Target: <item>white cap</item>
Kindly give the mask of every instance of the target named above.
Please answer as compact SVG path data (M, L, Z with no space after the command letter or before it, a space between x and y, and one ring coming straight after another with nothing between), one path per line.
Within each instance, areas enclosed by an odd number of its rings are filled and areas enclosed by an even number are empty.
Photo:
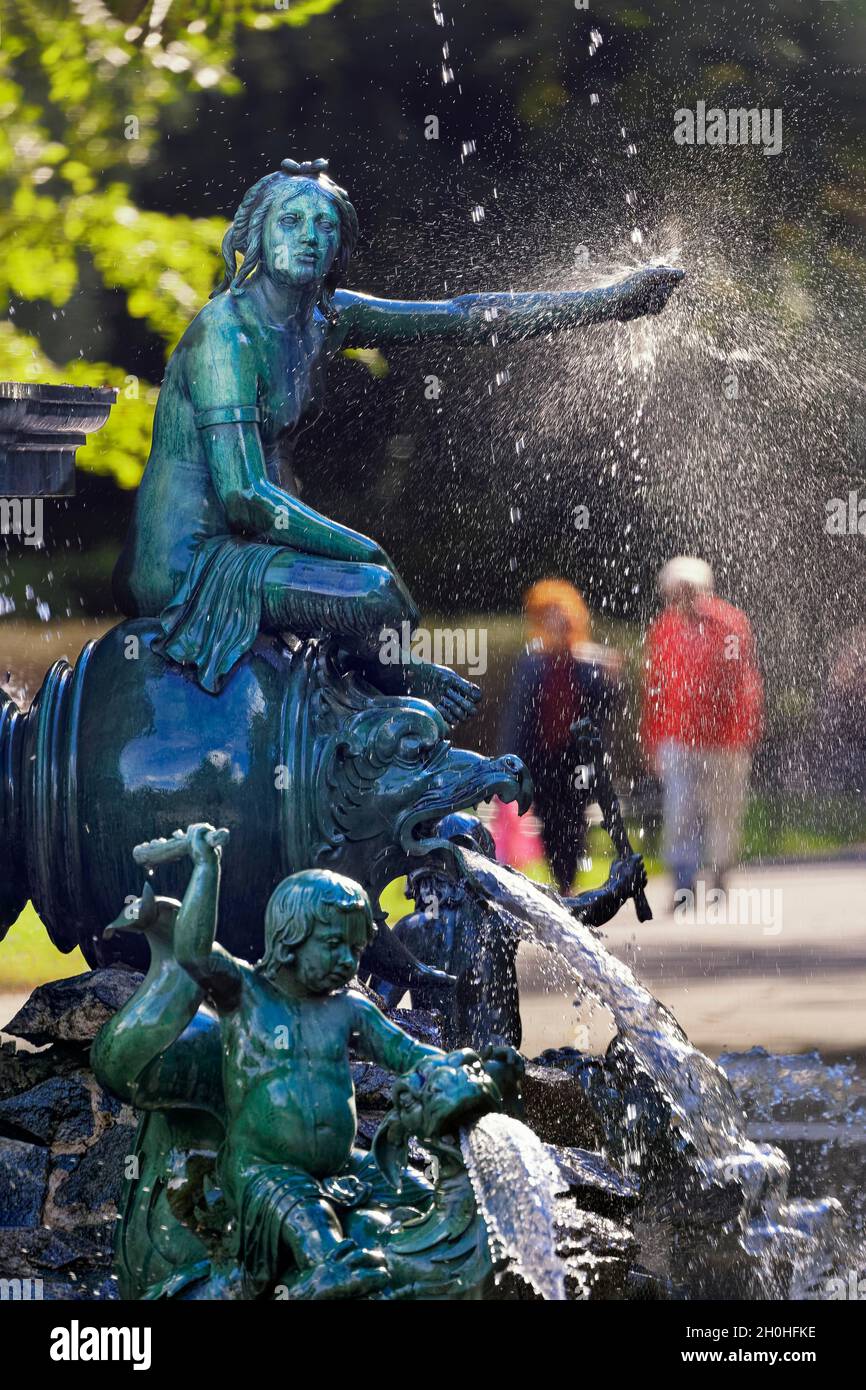
M712 570L708 563L696 557L678 556L667 562L659 573L658 580L658 588L662 597L666 597L673 591L683 586L687 586L700 593L712 593L714 588L714 578Z

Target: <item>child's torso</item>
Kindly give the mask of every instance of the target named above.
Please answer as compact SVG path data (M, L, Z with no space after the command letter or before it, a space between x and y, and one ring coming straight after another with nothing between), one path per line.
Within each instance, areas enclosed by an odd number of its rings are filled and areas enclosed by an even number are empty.
M350 1009L342 994L297 1001L286 1000L260 978L246 988L243 1005L224 1024L224 1082L230 1146L241 1166L264 1162L298 1166L318 1177L338 1172L349 1158L356 1134L355 1097L349 1062Z

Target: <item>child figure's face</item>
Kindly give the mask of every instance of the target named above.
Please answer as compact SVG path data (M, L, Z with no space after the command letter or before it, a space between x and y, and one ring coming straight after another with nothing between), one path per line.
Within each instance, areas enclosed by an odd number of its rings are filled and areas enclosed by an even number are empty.
M345 986L357 973L361 954L368 942L366 916L361 912L336 912L333 921L326 923L318 923L310 936L294 950L294 961L289 968L296 981L310 994L323 994Z

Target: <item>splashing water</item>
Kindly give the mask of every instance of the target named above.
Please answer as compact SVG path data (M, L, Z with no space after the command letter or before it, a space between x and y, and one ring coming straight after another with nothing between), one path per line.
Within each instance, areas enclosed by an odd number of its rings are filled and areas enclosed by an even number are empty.
M660 1266L675 1282L699 1297L808 1297L853 1255L844 1230L844 1211L836 1199L794 1200L788 1198L789 1164L780 1149L750 1141L744 1133L745 1115L723 1070L691 1044L671 1014L637 981L628 966L611 955L594 933L574 918L559 899L510 868L469 850L459 851L463 867L490 902L520 924L525 938L548 949L613 1015L623 1044L663 1098L686 1180L680 1198L672 1188L673 1208L660 1190L662 1206L646 1208L639 1238L651 1247L668 1219L678 1232ZM467 1154L467 1167L474 1162L481 1175L473 1180L480 1199L493 1207L489 1228L496 1237L520 1185L510 1179L509 1137L494 1131L478 1138L490 1150L481 1169L473 1146ZM543 1214L527 1215L519 1204L507 1248L518 1263L555 1247L532 1227ZM640 1151L630 1155L634 1167L641 1167Z
M502 1113L491 1113L460 1131L460 1144L469 1177L489 1235L494 1258L506 1258L514 1270L545 1300L562 1301L566 1299L564 1268L557 1255L554 1210L557 1193L564 1191L561 1177L539 1138L523 1123Z
M460 854L472 876L489 898L502 905L522 924L526 937L558 955L578 981L612 1012L622 1037L626 1038L638 1060L663 1088L682 1132L692 1142L698 1159L704 1163L708 1177L716 1160L743 1145L742 1112L722 1070L691 1045L672 1015L638 982L627 965L615 958L589 929L573 918L564 905L519 873L466 849Z

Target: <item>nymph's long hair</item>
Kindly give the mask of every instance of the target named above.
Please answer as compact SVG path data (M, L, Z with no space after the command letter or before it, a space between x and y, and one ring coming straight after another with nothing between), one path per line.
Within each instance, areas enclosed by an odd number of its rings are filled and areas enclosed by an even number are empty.
M294 182L299 195L307 184L311 184L333 202L339 216L339 245L333 264L324 280L318 306L329 321L334 322L337 316L332 303L333 292L345 276L358 238L358 218L347 192L327 177L327 160L299 163L286 159L279 170L264 176L247 190L222 241L222 252L225 268L223 280L210 297L227 291L242 295L245 284L261 262L263 225L274 198L286 191L287 182ZM241 265L237 265L238 253L243 257Z

